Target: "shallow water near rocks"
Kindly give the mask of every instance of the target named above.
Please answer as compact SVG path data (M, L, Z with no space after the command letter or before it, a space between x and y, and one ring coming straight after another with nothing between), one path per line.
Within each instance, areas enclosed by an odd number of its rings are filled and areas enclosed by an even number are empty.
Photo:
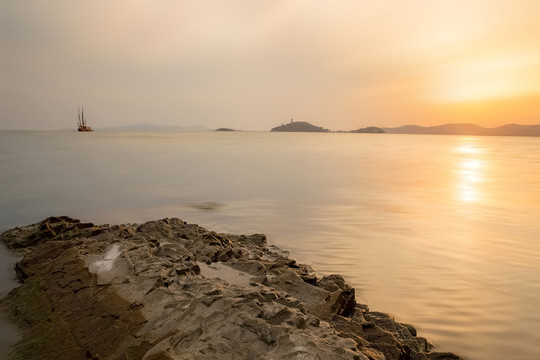
M0 230L36 222L52 215L66 215L97 223L131 223L166 217L177 217L213 230L237 233L267 233L269 243L290 251L293 258L312 265L320 274L341 273L357 291L357 298L374 310L392 313L399 321L411 323L440 350L457 351L472 360L493 359L527 360L540 358L540 312L537 307L540 290L540 222L540 138L353 134L302 134L241 132L147 133L0 132ZM13 279L8 266L3 266L1 279ZM7 255L0 253L3 263Z

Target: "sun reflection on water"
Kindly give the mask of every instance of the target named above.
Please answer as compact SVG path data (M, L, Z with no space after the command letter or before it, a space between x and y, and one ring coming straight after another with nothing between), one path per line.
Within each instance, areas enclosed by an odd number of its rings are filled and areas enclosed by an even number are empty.
M476 143L476 139L472 138L465 138L456 148L456 153L462 157L456 162L456 176L455 189L457 199L463 202L473 203L474 202L480 202L482 199L482 184L484 181L484 174L486 166L486 162L480 157L482 154L482 150Z

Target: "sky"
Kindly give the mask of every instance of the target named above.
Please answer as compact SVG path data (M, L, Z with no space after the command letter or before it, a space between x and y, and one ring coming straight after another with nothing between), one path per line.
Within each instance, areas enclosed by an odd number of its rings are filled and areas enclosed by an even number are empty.
M412 124L427 126L448 123L473 123L490 128L509 123L540 125L540 0L274 0L270 1L236 0L79 0L0 0L0 130L50 130L75 128L77 118L77 105L84 105L89 124L95 128L142 123L183 126L224 127L247 130L266 130L291 120L304 121L333 130L352 130L368 126L391 127Z

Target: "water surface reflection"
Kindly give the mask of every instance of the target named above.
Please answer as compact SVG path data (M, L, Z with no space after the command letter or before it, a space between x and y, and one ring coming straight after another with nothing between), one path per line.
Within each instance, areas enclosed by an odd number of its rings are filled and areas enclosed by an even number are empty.
M184 133L144 134L94 133L84 137L71 133L34 133L8 134L0 132L0 194L1 226L6 227L31 223L52 215L69 215L98 223L140 222L151 219L175 216L216 230L237 233L265 232L272 243L287 249L301 262L312 264L320 273L341 273L358 291L358 299L376 310L390 312L400 321L416 324L421 334L435 342L441 350L460 351L471 360L527 360L540 358L540 312L537 305L540 297L540 221L540 138L340 134L217 133Z
M456 145L455 150L457 160L455 166L456 177L455 184L455 192L459 201L466 202L481 202L483 197L482 184L485 179L486 168L488 165L483 155L483 149L478 145L479 140L474 138L464 138Z

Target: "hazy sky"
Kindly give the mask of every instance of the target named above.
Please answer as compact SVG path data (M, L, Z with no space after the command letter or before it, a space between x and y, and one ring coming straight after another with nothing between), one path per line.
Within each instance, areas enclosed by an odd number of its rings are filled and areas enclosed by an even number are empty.
M77 105L84 104L91 125L96 128L144 122L166 125L220 127L224 126L248 130L267 130L292 118L336 130L349 130L372 125L384 127L409 124L434 125L450 122L472 122L485 126L497 126L507 123L540 124L540 0L267 0L23 0L0 0L0 129L62 129L76 126Z

